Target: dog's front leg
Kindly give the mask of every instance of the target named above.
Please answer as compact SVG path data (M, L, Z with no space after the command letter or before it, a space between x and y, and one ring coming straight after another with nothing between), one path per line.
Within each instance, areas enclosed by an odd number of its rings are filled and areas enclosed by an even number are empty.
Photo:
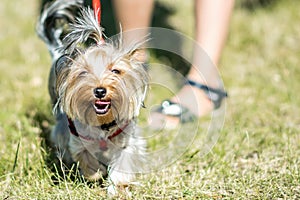
M133 164L131 158L127 155L125 155L129 153L127 152L122 151L119 156L111 165L109 169L109 181L112 183L108 186L107 190L108 194L112 196L116 195L120 191L124 192L128 194L127 185L128 187L130 183L131 184L135 177L135 174L134 170L131 165Z
M69 144L70 151L74 160L75 161L79 163L79 166L82 173L85 178L92 181L95 181L100 179L107 175L107 170L105 165L100 164L97 158L91 154L78 138L73 138L75 137L71 136Z
M115 156L109 168L109 178L111 182L111 184L107 189L109 194L116 194L118 190L124 190L126 191L127 186L132 185L138 183L133 181L136 177L136 174L141 173L144 171L145 158L144 151L144 144L140 142L134 141L134 142L130 144L139 144L137 145L130 145L123 149L117 154Z

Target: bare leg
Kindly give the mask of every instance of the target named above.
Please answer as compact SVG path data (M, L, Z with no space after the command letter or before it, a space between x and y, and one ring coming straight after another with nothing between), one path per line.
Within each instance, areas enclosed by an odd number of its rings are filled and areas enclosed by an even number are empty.
M206 84L212 87L218 87L217 71L213 65L217 65L219 61L227 35L230 19L234 4L234 0L195 0L196 33L196 40L208 55L212 62L208 61L208 58L201 57L197 56L199 49L195 49L194 63L187 76L187 78L200 83ZM172 100L176 101L187 107L198 116L202 116L212 111L213 107L212 103L200 89L186 85L179 92ZM196 99L192 97L190 97L195 95ZM197 109L194 106L198 104Z
M213 65L217 65L227 36L228 28L231 15L234 5L234 0L195 0L196 33L195 36L196 41L204 50L209 55L210 59L206 56L200 56L202 49L196 48L195 50L193 63L192 67L187 75L188 79L213 87L217 88L219 83L217 71ZM182 89L171 100L180 104L187 108L197 116L200 117L209 113L214 109L213 104L207 97L205 93L201 90L199 88L188 85L184 85ZM159 128L161 124L165 124L165 126L171 128L175 127L179 122L178 118L163 115L159 113L152 113L149 123L151 127L155 127Z
M213 64L218 65L221 54L227 35L230 19L234 4L234 0L195 0L196 33L195 37L196 40L201 46L209 56L213 63ZM188 75L189 78L194 78L197 80L202 79L197 76L197 70L193 67L190 71ZM200 61L195 60L196 63Z
M152 17L152 13L154 4L154 0L114 0L113 2L115 7L117 20L119 21L121 27L123 32L139 28L146 28L150 25ZM126 42L128 42L140 40L144 38L148 33L146 29L142 31L135 31L124 35Z

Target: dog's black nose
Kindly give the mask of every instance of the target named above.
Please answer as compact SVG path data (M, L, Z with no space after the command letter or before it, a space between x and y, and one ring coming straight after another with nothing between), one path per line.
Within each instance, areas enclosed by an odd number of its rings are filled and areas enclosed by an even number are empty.
M104 98L106 94L106 92L107 92L105 88L101 87L97 88L96 89L95 87L94 92L95 97L100 98Z

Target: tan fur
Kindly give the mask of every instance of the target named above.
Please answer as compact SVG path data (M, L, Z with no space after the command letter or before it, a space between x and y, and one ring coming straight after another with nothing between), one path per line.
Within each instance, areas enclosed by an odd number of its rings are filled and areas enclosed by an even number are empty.
M62 40L56 35L49 37L49 34L60 33L63 28L52 27L48 22L56 19L56 15L59 20L63 17L69 21L74 20L70 12L81 7L82 0L58 0L43 10L38 26L38 32L41 38L46 42L53 59L53 63L50 74L49 83L49 91L57 123L51 134L51 140L65 163L68 167L74 162L78 162L82 175L88 179L95 180L107 175L113 185L128 185L134 179L134 175L143 171L145 160L145 141L140 137L139 130L136 126L136 119L144 100L148 82L148 75L146 69L139 60L141 55L139 42L126 47L122 46L122 37L118 41L97 45L102 36L102 29L96 21L90 9L82 10L82 19L71 22L69 34ZM94 90L98 88L105 88L106 92L102 97L97 96ZM79 135L72 134L69 128L68 117ZM89 45L84 44L88 38L96 42ZM123 130L120 134L113 136L120 128ZM105 149L99 144L105 143Z
M74 119L75 118L84 123L93 126L99 126L112 121L116 118L123 120L126 118L132 118L136 117L136 111L140 106L140 99L144 92L148 77L146 72L138 61L134 60L134 54L121 54L120 57L116 57L116 54L120 54L113 46L108 45L101 47L94 47L78 57L70 66L64 69L58 74L56 87L59 95L62 108L70 118ZM104 115L97 115L94 110L93 105L96 99L93 93L93 90L99 87L106 88L107 92L105 100L110 100L112 103L112 107L110 111ZM121 74L115 74L111 72L116 69L119 70ZM108 53L113 53L113 56Z

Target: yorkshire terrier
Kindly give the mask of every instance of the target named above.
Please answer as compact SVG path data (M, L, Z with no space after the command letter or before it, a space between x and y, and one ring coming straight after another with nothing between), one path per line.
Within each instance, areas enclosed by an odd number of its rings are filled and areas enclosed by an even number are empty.
M37 26L37 33L46 44L52 57L52 65L49 80L49 91L56 120L56 124L52 131L50 139L57 150L57 154L67 166L71 166L73 162L78 163L82 175L89 180L97 180L107 177L114 186L123 186L132 183L136 173L142 172L145 162L145 142L141 137L136 124L136 119L143 104L147 89L148 79L147 70L139 59L143 42L139 41L130 45L122 46L122 36L117 41L106 39L104 43L102 29L99 25L93 12L90 8L84 8L82 0L57 0L50 4L46 4L42 10Z

